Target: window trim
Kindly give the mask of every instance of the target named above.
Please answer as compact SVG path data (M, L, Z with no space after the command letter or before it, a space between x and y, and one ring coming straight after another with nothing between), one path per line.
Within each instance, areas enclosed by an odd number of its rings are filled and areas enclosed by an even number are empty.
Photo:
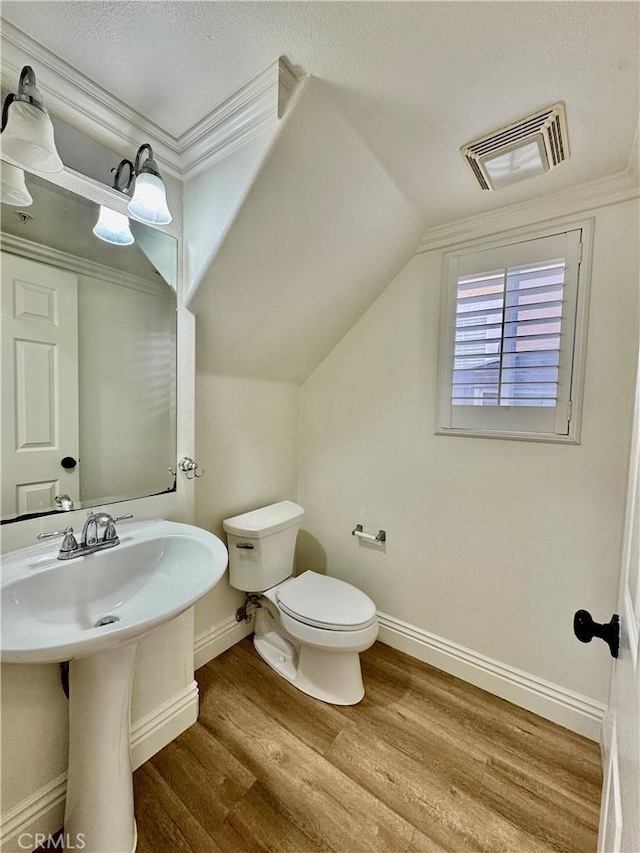
M577 220L571 217L564 217L537 228L521 228L492 238L478 239L458 244L453 248L443 253L441 279L440 337L435 435L530 441L580 445L583 404L593 245L595 218ZM451 359L449 350L452 345L451 325L454 321L451 311L450 283L450 267L453 259L487 250L499 249L523 242L553 236L578 229L582 230L582 253L579 264L570 398L571 402L571 414L568 435L528 431L491 429L457 428L444 425L450 421L449 415L451 408L450 396L451 378L448 374Z

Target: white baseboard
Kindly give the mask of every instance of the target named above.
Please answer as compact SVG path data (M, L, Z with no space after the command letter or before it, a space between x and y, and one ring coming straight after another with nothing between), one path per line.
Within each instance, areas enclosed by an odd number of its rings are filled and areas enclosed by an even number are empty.
M234 615L195 638L194 666L196 670L234 645L253 632L253 623L237 622Z
M65 772L24 800L2 816L0 827L0 841L2 853L24 853L32 850L38 845L34 840L36 834L40 833L46 836L56 832L62 827L65 801L67 776Z
M599 741L605 709L604 704L474 651L383 613L378 613L380 629L379 640L384 643L502 698L595 741Z
M154 709L148 714L131 725L131 750L132 764L134 771L190 726L196 722L199 710L199 693L197 681L193 680L188 686Z
M47 835L57 832L63 826L63 821L67 774L65 772L2 815L0 819L0 846L3 853L22 853L35 847L29 845L36 833ZM187 687L153 710L149 714L133 723L131 729L132 767L136 769L196 721L198 714L198 684L195 680ZM232 615L223 622L197 637L195 644L195 669L200 667L250 634L253 629L251 624L237 623ZM22 835L23 846L19 846Z
M67 777L65 772L2 815L0 822L0 841L2 853L22 853L33 850L38 844L31 844L36 833L47 835L57 832L63 824ZM131 725L131 751L133 769L137 768L196 721L198 713L198 683L194 681L144 717Z

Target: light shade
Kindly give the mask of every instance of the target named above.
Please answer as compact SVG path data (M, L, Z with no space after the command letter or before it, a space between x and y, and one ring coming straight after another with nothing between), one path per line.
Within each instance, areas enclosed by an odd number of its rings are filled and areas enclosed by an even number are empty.
M134 238L130 230L129 219L123 214L101 205L98 220L93 229L94 235L104 241L115 245L122 246L130 245L134 243Z
M133 197L128 205L128 209L132 215L144 222L153 225L167 225L173 220L167 204L165 187L162 180L158 175L143 171L136 177Z
M33 200L27 188L23 170L6 162L2 161L0 167L1 199L1 203L15 206L26 207L32 204Z
M3 153L25 169L47 173L59 172L64 168L55 146L53 126L47 113L39 107L25 101L14 100L8 107L6 125L0 136L0 145Z

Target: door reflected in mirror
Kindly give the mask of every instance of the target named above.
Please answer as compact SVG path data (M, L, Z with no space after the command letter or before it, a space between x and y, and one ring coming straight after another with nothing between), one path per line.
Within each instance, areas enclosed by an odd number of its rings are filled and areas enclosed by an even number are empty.
M75 509L161 493L175 489L175 477L169 471L176 459L176 318L177 242L172 236L131 220L132 245L114 245L97 238L92 232L101 211L98 204L34 175L25 176L34 204L23 208L3 204L1 224L2 304L2 423L0 516L3 522L70 508L67 495Z

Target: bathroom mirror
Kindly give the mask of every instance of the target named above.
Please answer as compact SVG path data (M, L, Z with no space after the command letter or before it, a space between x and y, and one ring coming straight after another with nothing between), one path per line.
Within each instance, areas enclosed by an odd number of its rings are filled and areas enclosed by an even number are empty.
M56 496L68 495L76 509L175 490L175 478L169 471L176 459L176 319L177 241L170 235L132 220L130 224L134 242L124 246L105 242L92 234L101 209L96 202L30 173L25 180L34 203L25 207L1 205L2 318L1 431L2 488L0 514L3 523L72 508L66 500L56 502Z

